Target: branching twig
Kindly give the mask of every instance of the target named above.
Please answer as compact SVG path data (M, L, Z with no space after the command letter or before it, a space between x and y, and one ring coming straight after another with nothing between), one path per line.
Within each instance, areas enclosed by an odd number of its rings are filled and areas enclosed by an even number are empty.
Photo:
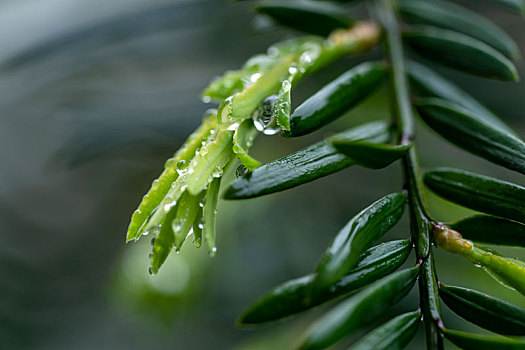
M417 263L422 265L422 272L419 280L420 298L420 306L423 312L427 339L427 348L432 349L443 349L443 342L440 333L442 326L437 288L437 280L434 268L432 252L430 245L432 226L432 222L426 206L426 200L422 188L422 184L416 149L414 144L408 153L403 157L403 166L405 183L404 187L408 194L410 211L411 229L412 237L416 245ZM378 14L386 32L386 42L392 69L393 112L399 144L411 144L415 138L414 118L409 97L409 90L405 73L405 62L399 29L395 11L394 0L378 0Z

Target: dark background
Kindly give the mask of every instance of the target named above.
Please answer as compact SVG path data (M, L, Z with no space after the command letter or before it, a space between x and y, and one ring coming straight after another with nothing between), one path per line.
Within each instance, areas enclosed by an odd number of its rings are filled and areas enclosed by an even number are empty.
M355 167L291 191L244 202L220 202L218 229L218 256L210 259L205 250L186 245L181 255L172 255L156 278L147 274L149 239L125 246L124 239L129 217L165 162L197 125L207 107L197 98L209 80L227 70L239 67L248 57L293 34L284 30L255 30L251 4L207 0L0 0L0 348L10 349L291 349L301 332L322 309L290 321L254 330L235 329L234 322L239 313L266 290L282 282L310 272L335 233L357 212L386 193L399 190L402 181L398 163L378 172ZM442 69L439 70L477 97L524 136L525 84L495 82ZM385 90L381 90L363 105L324 130L302 139L288 140L260 135L252 153L265 162L296 150L337 130L369 120L389 118ZM525 184L521 177L452 147L419 123L418 142L423 167L450 165ZM437 251L438 273L443 282L476 288L525 306L523 296L503 287L462 258ZM509 31L525 52L525 21L486 2L461 1L470 7L482 12ZM305 81L294 95L295 104L362 58L349 58ZM470 212L430 195L432 211L438 219L447 221L464 216ZM417 307L416 289L410 297L385 314L385 318ZM468 325L444 308L446 324L453 328L485 332L474 326ZM406 217L385 239L409 237ZM422 331L410 345L415 349L422 348ZM525 256L518 249L499 249L512 256ZM353 13L362 15L364 8L359 5ZM524 64L520 62L521 76L525 76ZM368 56L380 56L380 50Z

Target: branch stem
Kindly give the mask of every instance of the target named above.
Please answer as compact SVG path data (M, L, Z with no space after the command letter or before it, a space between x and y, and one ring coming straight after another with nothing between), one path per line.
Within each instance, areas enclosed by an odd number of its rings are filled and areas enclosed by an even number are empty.
M420 307L423 312L427 343L427 349L443 349L443 340L440 329L444 327L441 318L437 281L431 247L431 238L433 223L428 211L421 178L416 148L414 144L403 158L404 188L407 192L409 201L411 229L412 238L415 243L417 264L421 264L421 274L419 279ZM405 70L405 61L398 20L396 16L395 0L377 0L377 13L380 21L386 33L386 44L392 71L392 103L395 129L397 133L398 143L403 145L413 143L415 136L414 117L410 100L410 95Z

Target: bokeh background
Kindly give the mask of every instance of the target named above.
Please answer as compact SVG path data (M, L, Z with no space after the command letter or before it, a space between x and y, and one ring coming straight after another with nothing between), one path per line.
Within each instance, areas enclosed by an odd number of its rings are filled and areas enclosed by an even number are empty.
M266 22L253 18L252 4L213 0L0 0L0 348L10 349L292 349L301 331L327 306L287 322L247 330L233 327L238 314L260 295L277 284L310 272L335 233L358 211L386 193L399 190L401 183L399 164L377 172L356 167L279 194L243 202L220 202L217 256L213 258L187 244L180 255L172 255L157 277L147 275L149 239L126 246L124 239L129 217L164 163L200 122L203 112L211 106L202 103L198 96L209 80L226 70L239 67L248 57L295 33L266 26ZM438 69L490 107L524 136L525 84L496 82ZM312 136L290 140L260 135L252 153L266 162L296 150L332 132L370 120L389 118L386 90L381 90L355 111ZM450 165L524 184L522 177L455 149L419 122L418 143L423 167ZM525 306L522 296L501 286L483 272L455 255L437 252L439 279L448 283L474 287ZM481 12L509 31L525 52L525 21L484 1L459 1ZM295 104L363 58L349 58L305 81L294 95ZM466 215L470 212L430 195L431 210L439 220L449 221ZM417 295L415 289L409 298L385 313L385 318L417 307ZM453 328L484 332L475 326L467 325L444 307L445 323ZM406 218L385 239L408 238ZM424 338L421 331L409 347L420 349ZM512 256L525 257L519 249L499 249ZM352 12L362 15L366 9L361 3ZM520 63L521 76L525 76L524 62ZM367 57L380 57L379 49Z

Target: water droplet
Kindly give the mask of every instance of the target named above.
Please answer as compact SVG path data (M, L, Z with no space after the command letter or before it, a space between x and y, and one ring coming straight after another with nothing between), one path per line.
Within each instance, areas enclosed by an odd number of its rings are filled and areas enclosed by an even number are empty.
M206 146L204 146L200 149L199 153L203 156L207 155L208 154L208 150Z
M309 54L305 52L306 53L304 53L300 56L300 60L302 63L306 63L308 64L312 62L312 58Z
M215 134L215 129L211 129L210 132L211 135Z
M204 228L204 224L200 223L198 225L199 229L203 230L202 229Z
M203 199L203 200L199 202L199 207L203 208L205 203L205 199Z
M257 130L267 135L273 135L279 132L281 128L277 125L277 121L275 117L274 109L276 101L278 97L274 95L272 95L263 100L263 101L259 107L254 113L252 117L255 126Z
M182 228L181 225L175 225L173 228L175 232L179 232L181 229Z
M177 169L179 170L183 170L187 168L189 164L189 162L185 160L182 160L178 161L177 165Z
M156 237L153 237L151 240L151 246L154 246L156 239Z
M180 176L184 175L187 171L187 170L189 163L189 162L185 160L181 160L179 161L178 161L176 166L177 168L177 172L179 175Z
M151 267L149 267L148 272L150 275L154 275L153 271Z
M217 252L217 248L215 247L213 247L209 253L210 258L211 257L214 257L215 256Z
M318 44L310 42L312 43L304 43L306 44L302 46L304 51L300 57L300 63L304 64L309 65L320 56L321 48Z
M288 70L291 75L295 74L297 72L297 68L293 67L290 67Z
M216 209L214 209L214 214L217 214L218 212L218 210Z
M165 212L169 212L171 208L175 206L177 202L178 201L173 201L164 205L164 210Z
M284 101L280 103L278 107L280 113L286 116L289 116L291 108L290 107L290 103Z
M291 88L291 82L288 80L284 80L282 83L282 89L286 92L290 90Z
M279 50L274 46L272 46L268 48L267 52L268 56L274 57L278 56L279 52Z
M222 176L223 172L222 168L220 166L216 166L212 174L212 176L216 178L220 178Z
M238 123L232 123L232 124L228 126L227 130L229 131L233 131L237 130L240 124Z
M175 249L175 253L178 254L180 254L180 250L177 246Z
M249 78L252 83L256 82L261 76L263 74L259 73L255 73L250 76L250 78Z
M242 177L249 173L250 171L242 164L238 166L236 170L236 174L237 178Z
M205 103L210 103L212 101L211 97L207 96L203 96L202 98L202 102Z
M231 101L233 96L231 96L224 100L220 105L217 113L218 119L220 123L229 123L233 121L234 120L231 115Z

